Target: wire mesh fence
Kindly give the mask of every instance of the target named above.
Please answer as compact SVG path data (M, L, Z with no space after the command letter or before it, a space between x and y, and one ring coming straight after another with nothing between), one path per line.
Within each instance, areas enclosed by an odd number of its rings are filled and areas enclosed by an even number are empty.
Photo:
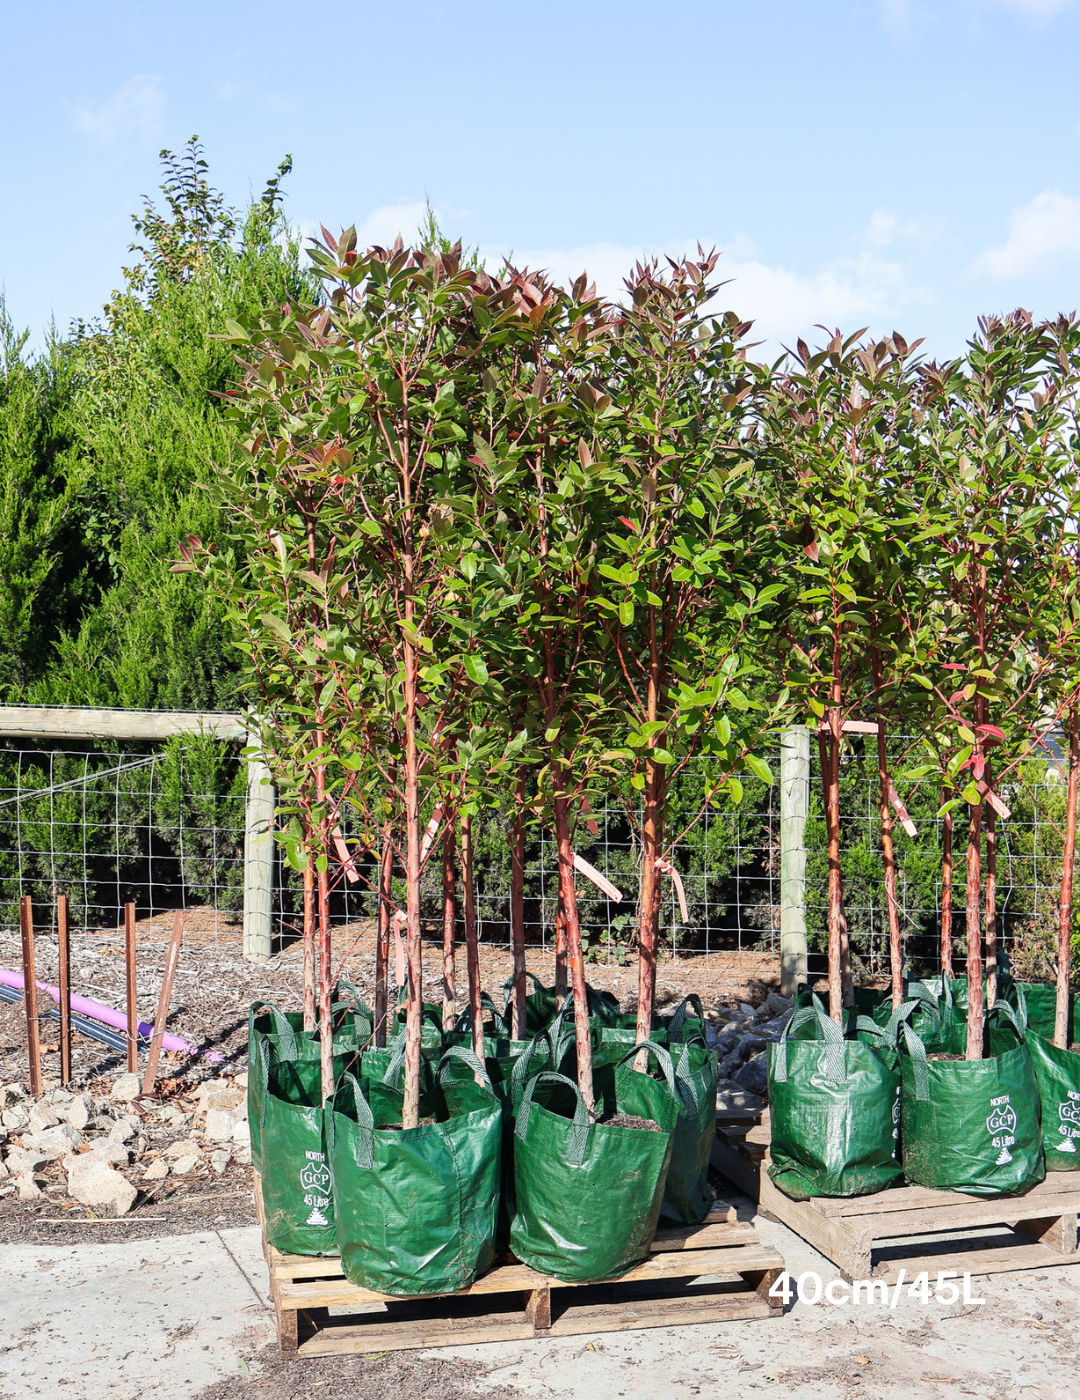
M205 937L235 938L243 920L245 777L236 744L188 739L157 746L134 744L0 747L0 919L14 928L19 897L31 894L39 922L48 926L57 894L68 894L74 923L86 929L116 930L126 901L135 902L140 920L186 908ZM723 793L705 803L710 775L700 763L688 766L672 783L667 829L677 834L670 856L684 883L687 907L684 919L672 880L664 877L661 934L670 956L738 951L778 952L780 915L780 789L749 779L739 806ZM1050 975L1063 845L1064 786L1053 762L1030 763L1000 789L1012 815L996 824L998 933L1028 976ZM862 971L875 975L888 969L888 933L880 839L876 759L858 736L844 750L841 787L845 911L854 954ZM583 933L591 959L622 961L633 948L640 867L634 794L627 788L582 815L575 848L623 894L614 902L582 877L578 882ZM895 831L900 922L911 971L937 969L944 823L937 815L942 795L925 783L902 794L919 835ZM492 947L509 944L510 852L508 814L498 809L486 815L476 834L476 902L481 940ZM817 756L813 752L805 831L806 865L805 905L810 972L824 971L827 863ZM547 949L554 941L557 905L557 853L550 833L539 826L529 831L526 850L525 917L527 942ZM375 917L375 856L359 856L356 884L336 877L331 909L334 922L361 930ZM302 881L277 853L274 860L273 931L279 943L302 932ZM433 858L423 880L422 914L433 937L441 930L440 860ZM957 890L962 905L965 830L961 819L956 836ZM963 910L954 914L958 951L962 948Z

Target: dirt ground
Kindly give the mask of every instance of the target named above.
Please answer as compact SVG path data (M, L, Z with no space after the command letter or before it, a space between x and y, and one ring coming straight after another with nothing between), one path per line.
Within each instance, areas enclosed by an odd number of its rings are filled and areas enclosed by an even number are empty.
M248 1008L263 998L288 1011L302 1006L302 948L294 941L264 965L243 960L241 929L223 923L212 909L189 911L167 1029L210 1054L162 1056L156 1101L136 1100L133 1111L146 1114L167 1099L188 1112L196 1106L190 1096L202 1079L235 1076L246 1068ZM0 1198L0 1243L110 1243L252 1223L251 1167L232 1161L219 1177L202 1163L192 1174L149 1183L133 1167L128 1176L141 1192L130 1212L118 1221L95 1220L68 1198L57 1167L45 1168L46 1192L39 1202L20 1202L13 1193ZM755 1005L779 985L779 960L768 954L715 952L660 962L656 987L660 1004L670 1006L693 990L708 1008L748 1001ZM118 1009L125 1005L125 966L122 930L77 931L72 937L71 990ZM154 1021L172 920L141 922L137 929L137 987L139 1020ZM336 930L332 945L333 971L355 983L370 1004L373 1000L375 950L373 929L367 923ZM73 1090L103 1097L125 1067L123 1056L87 1038L73 1037ZM0 1004L0 1084L28 1081L24 1008L21 1001ZM637 968L632 960L625 965L590 963L587 976L593 985L613 991L627 1010L635 1004ZM512 971L509 949L480 946L481 984L500 1007L504 1002L503 986ZM46 1088L57 1085L61 1074L57 1024L42 1022L43 1072ZM39 930L36 939L37 980L55 984L59 976L54 938ZM442 947L433 941L424 947L424 977L429 999L441 998ZM0 968L21 969L21 945L16 931L0 931ZM554 956L529 948L527 967L548 985L554 980ZM458 956L456 1005L464 1008L466 980L463 949ZM42 1011L53 1003L42 993Z
M304 1364L302 1370L294 1360L283 1360L275 1343L265 1349L255 1358L251 1373L236 1375L202 1390L195 1400L315 1400L334 1400L338 1397L360 1400L482 1400L510 1400L521 1393L499 1385L483 1384L489 1369L479 1363L460 1359L429 1360L412 1353L390 1353L376 1358L353 1356L319 1359Z

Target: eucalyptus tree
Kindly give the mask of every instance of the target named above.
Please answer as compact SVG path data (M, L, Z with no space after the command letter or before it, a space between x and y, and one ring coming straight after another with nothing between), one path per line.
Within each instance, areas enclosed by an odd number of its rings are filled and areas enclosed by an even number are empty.
M828 846L828 943L830 1015L839 1022L853 995L840 863L840 765L845 723L870 712L883 741L888 696L895 700L911 664L900 616L900 596L918 583L903 544L910 520L917 511L907 460L910 445L914 350L899 334L862 344L862 331L845 338L837 331L826 346L813 351L800 339L794 359L779 367L765 405L763 463L771 476L782 538L787 547L785 595L777 601L783 615L778 630L784 644L772 655L780 679L791 688L818 734ZM889 900L893 995L898 999L902 957L891 863L890 780L883 744L879 746L879 778Z
M614 398L615 413L601 420L607 456L617 470L610 474L611 520L599 545L596 602L619 684L620 742L632 767L631 794L641 794L641 810L630 809L642 852L637 942L639 953L637 1039L647 1040L652 1024L662 872L671 869L670 850L683 833L666 830L668 784L695 754L713 756L715 772L691 825L724 784L738 800L743 766L771 783L767 762L754 752L775 721L756 698L763 672L758 658L769 644L769 602L784 586L769 580L769 518L754 469L754 391L760 376L747 366L743 341L751 326L732 313L717 318L706 313L719 255L699 250L698 259L638 264L626 282L627 302L617 310L603 382Z

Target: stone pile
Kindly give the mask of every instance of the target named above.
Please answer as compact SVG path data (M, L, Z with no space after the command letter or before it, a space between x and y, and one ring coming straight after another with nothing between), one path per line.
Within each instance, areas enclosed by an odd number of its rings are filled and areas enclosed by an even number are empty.
M745 1002L734 1008L721 1006L708 1013L707 1038L709 1044L716 1050L719 1062L719 1092L744 1091L763 1100L767 1097L767 1050L769 1044L778 1040L792 1013L792 1001L772 991L760 1007L755 1008Z
M140 1076L122 1074L104 1097L52 1086L35 1102L19 1082L0 1086L0 1198L16 1193L22 1202L38 1202L48 1193L64 1193L101 1216L120 1217L130 1210L140 1191L169 1176L221 1176L231 1164L248 1165L251 1159L247 1111L246 1074L204 1081L191 1089L188 1096L164 1103L140 1099Z

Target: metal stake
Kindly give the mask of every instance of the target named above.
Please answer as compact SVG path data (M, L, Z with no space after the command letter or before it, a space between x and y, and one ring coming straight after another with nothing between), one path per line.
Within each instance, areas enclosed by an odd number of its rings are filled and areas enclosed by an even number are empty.
M137 1073L138 1065L138 1026L136 996L136 959L135 906L133 902L124 905L126 977L127 985L127 1069L129 1073Z
M71 1081L70 969L70 959L68 929L68 896L60 895L57 900L57 921L59 965L61 1081L65 1086Z
M26 1013L30 1093L33 1098L40 1097L42 1090L42 1080L34 947L32 902L30 895L21 899L19 908L22 951L25 1015Z

